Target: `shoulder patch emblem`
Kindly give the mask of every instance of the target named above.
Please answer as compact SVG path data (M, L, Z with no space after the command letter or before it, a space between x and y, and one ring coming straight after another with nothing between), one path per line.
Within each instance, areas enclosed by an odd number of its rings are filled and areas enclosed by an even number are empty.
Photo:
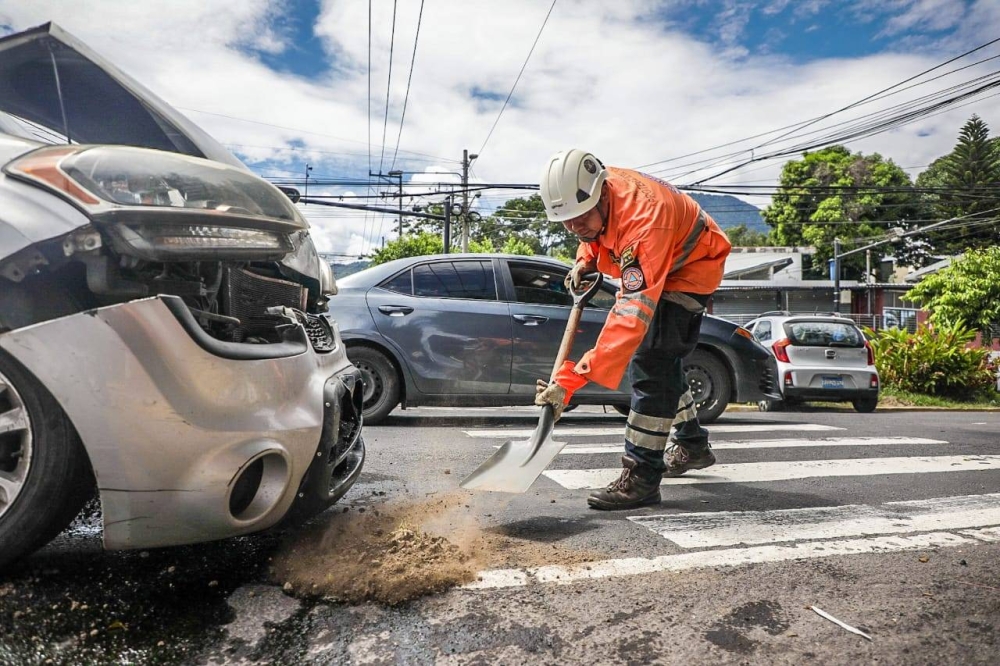
M645 285L644 274L639 266L631 266L622 271L622 285L626 291L640 291Z
M623 251L621 257L620 266L624 268L635 262L634 246L630 246Z

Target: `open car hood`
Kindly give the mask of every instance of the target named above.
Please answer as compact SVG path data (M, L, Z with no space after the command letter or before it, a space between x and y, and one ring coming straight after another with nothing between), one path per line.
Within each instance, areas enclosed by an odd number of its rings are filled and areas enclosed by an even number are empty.
M0 39L0 111L16 116L63 136L67 134L75 143L127 145L151 148L214 160L246 169L245 165L214 139L156 95L53 23L46 24Z

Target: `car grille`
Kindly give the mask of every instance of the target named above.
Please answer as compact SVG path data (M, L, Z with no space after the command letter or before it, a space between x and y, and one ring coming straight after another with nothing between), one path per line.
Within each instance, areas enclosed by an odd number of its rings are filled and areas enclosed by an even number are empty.
M302 285L289 281L258 275L243 269L229 268L226 272L225 284L222 291L223 306L226 314L239 319L242 323L232 331L232 342L243 342L249 337L260 335L266 337L273 334L276 324L280 322L273 316L267 314L267 309L276 306L284 306L305 311L307 295L307 291Z

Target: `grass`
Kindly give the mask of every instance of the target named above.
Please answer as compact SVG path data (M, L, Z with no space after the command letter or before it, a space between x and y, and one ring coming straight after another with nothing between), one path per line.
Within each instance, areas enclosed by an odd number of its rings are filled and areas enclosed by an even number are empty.
M880 392L879 404L886 406L896 405L901 406L934 407L951 409L974 410L1000 408L1000 393L994 391L980 396L970 401L963 401L911 392L884 385Z

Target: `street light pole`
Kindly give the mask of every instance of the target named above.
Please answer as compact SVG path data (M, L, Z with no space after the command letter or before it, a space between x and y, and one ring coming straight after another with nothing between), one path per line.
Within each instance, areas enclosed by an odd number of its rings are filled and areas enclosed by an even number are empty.
M308 189L309 173L312 171L313 167L307 163L305 167L305 174L304 193L304 197L308 197Z

